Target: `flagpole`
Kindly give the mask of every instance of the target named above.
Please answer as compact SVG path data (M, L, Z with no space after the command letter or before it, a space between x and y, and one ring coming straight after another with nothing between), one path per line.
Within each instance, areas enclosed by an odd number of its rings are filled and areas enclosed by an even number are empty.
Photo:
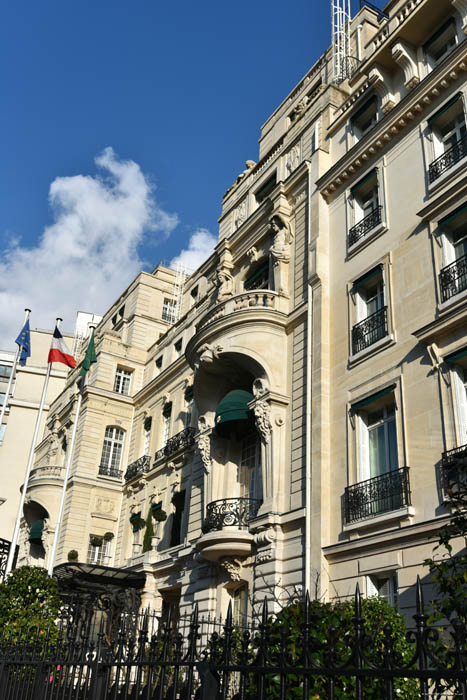
M75 416L69 449L68 450L66 466L60 504L59 510L56 523L53 543L49 559L48 568L48 574L52 577L55 560L64 508L68 481L72 462L74 447L82 400L88 374L86 373L78 382L79 390ZM94 330L94 326L89 326L91 333L91 339Z
M0 416L0 430L3 423L4 416L8 402L13 381L16 375L17 365L19 357L22 347L18 345L17 348L13 365L6 391L3 404L1 409ZM22 329L29 318L29 314L31 313L31 309L25 309L25 316Z
M5 574L5 578L11 572L18 538L20 523L23 512L24 503L28 486L30 473L34 458L34 453L38 436L42 414L45 401L52 363L47 362L47 370L45 379L34 431L28 459L24 481L22 489L20 502L17 515L12 541L10 547L8 559ZM57 317L56 326L58 327L62 319Z

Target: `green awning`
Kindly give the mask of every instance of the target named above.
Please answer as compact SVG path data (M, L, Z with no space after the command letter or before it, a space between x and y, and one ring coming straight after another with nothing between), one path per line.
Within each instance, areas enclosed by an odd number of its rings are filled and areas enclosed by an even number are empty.
M457 218L463 213L467 211L467 204L463 204L463 205L459 207L453 212L439 221L438 224L441 228Z
M393 384L389 386L374 394L351 405L351 411L355 412L366 406L387 395L393 392L396 385Z
M381 273L381 267L379 264L377 267L373 268L369 271L356 280L353 285L352 291L354 291L365 285L369 280Z
M445 358L445 362L451 364L455 364L458 360L467 356L467 347L464 348L456 352L449 355Z
M130 523L131 523L133 532L138 532L141 528L140 529L141 515L141 511L132 514L129 519Z
M28 540L32 543L42 543L42 534L44 526L44 519L39 519L32 525L29 532L29 536Z
M184 396L185 401L188 402L192 400L194 391L193 390L193 386L191 385L192 386L188 386L185 391Z
M250 419L252 412L248 405L254 398L253 394L244 390L234 390L226 394L217 407L215 418L215 424L217 430L222 425L237 421L245 421Z
M460 99L461 95L459 92L454 97L445 104L442 108L438 110L435 114L428 118L428 125L430 126L444 113L449 109Z
M351 195L353 196L358 190L362 188L365 183L369 180L375 177L376 177L377 172L376 168L372 170L358 182L351 188Z

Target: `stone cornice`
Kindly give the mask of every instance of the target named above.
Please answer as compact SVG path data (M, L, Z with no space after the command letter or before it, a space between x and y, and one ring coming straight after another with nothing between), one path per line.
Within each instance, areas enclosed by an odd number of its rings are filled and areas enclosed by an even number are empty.
M317 180L316 184L323 196L329 201L341 190L349 185L375 158L380 157L392 140L409 128L414 119L430 108L432 102L449 89L463 71L467 71L467 42L465 39L443 62L438 68L430 73L397 105L360 141L351 148L327 173Z

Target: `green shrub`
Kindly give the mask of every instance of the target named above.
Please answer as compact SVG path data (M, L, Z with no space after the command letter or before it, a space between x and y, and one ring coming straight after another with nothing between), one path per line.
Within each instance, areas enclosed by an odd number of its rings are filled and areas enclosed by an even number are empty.
M73 549L68 552L67 558L69 562L71 562L78 561L78 557L79 557L78 551Z
M311 653L311 659L320 665L325 665L325 657L330 628L335 627L337 665L343 665L350 656L350 637L354 631L353 619L355 615L353 600L334 603L325 603L318 601L310 601L310 635L320 643ZM362 600L362 617L364 621L364 632L371 638L365 650L368 659L380 667L384 667L383 654L384 626L389 623L395 643L393 648L400 656L401 663L407 662L413 654L413 648L405 639L405 620L383 599L375 597ZM298 666L302 665L302 628L304 620L304 603L295 603L284 608L270 624L267 653L275 664L280 665L281 651L281 640L285 645L289 654L289 664ZM395 697L405 700L419 700L420 693L416 679L396 678L394 682ZM364 678L363 689L365 700L381 700L385 695L385 681L380 679ZM355 696L355 679L343 676L335 679L335 700L347 700ZM286 700L303 700L303 677L298 674L288 674L286 682ZM326 697L326 675L312 675L310 679L310 699L318 697ZM280 697L280 675L266 675L267 699L272 700ZM256 682L254 679L246 697L250 700L256 698Z
M151 510L149 510L145 523L146 525L143 541L142 553L152 550L152 538L154 535L154 530L153 526Z
M166 511L160 508L152 510L152 515L154 519L158 522L163 522L167 519L167 515Z
M8 637L13 641L26 638L27 630L37 626L39 634L43 634L45 639L47 629L51 627L51 639L55 638L57 633L56 620L61 602L59 597L57 581L48 575L46 569L39 567L24 566L12 571L5 583L0 583L0 625Z

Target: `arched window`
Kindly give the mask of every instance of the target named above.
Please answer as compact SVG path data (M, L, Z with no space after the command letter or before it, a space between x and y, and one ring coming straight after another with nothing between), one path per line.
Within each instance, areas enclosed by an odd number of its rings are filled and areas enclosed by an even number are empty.
M124 431L120 428L108 426L106 429L99 471L99 475L112 476L117 478L121 477L120 467L124 440Z
M261 261L255 266L248 271L248 274L244 282L244 290L249 291L259 289L270 289L269 260L267 257Z

